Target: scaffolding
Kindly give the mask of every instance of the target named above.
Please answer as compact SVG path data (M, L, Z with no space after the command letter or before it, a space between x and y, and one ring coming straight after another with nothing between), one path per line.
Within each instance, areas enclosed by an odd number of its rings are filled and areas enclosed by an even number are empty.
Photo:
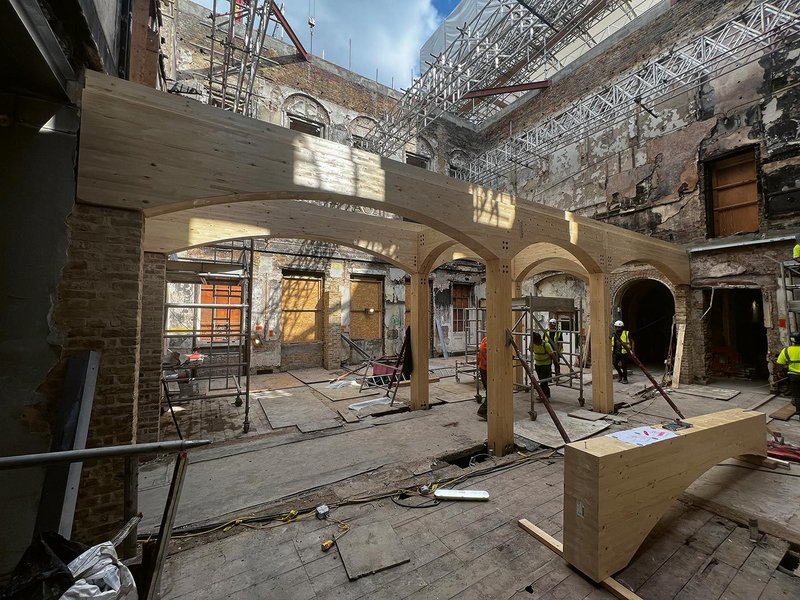
M562 112L552 116L474 159L465 171L465 178L480 184L492 184L495 178L505 175L519 167L534 168L537 159L546 159L556 151L632 117L637 111L642 110L655 117L653 108L658 104L694 89L745 65L759 60L767 50L779 43L787 43L800 37L800 0L772 0L758 3L752 8L686 43L668 50L633 72L627 74L598 92L581 99Z
M460 34L430 65L420 78L414 81L391 112L367 135L366 142L370 150L388 157L446 111L479 125L527 91L502 93L516 84L524 88L536 82L531 79L547 77L547 69L559 70L583 52L607 35L594 30L610 20L622 27L653 6L645 2L584 1L534 2L518 0L492 0L469 22L459 29ZM774 48L800 38L800 0L764 0L689 41L669 49L600 90L571 104L568 108L509 138L503 143L471 159L468 164L453 175L482 185L499 186L501 178L519 168L536 169L538 160L546 161L554 152L622 122L642 111L658 118L657 105L695 89L738 68L757 61ZM487 95L464 99L477 91Z
M563 348L557 355L561 366L566 368L566 372L551 377L547 383L579 390L579 406L584 406L584 361L581 353L583 309L581 301L576 308L574 298L527 296L512 299L512 311L514 315L514 322L511 333L531 371L534 372L534 354L530 352L531 335L534 331L545 332L549 319L556 318ZM480 306L465 308L465 355L463 361L456 361L456 381L460 381L463 375L473 378L476 384L476 400L480 401L480 380L477 367L477 357L480 342L486 334L486 309L483 300ZM536 418L535 403L536 390L516 356L513 360L515 369L514 390L530 392L532 420ZM540 318L543 314L548 316Z
M224 243L206 248L202 258L175 257L168 260L166 300L164 307L163 345L166 358L163 362L161 379L165 397L179 436L183 439L172 407L177 403L235 396L234 406L244 406L243 433L249 432L251 337L251 318L254 240ZM170 302L170 284L183 285L184 298L191 294L191 300Z
M657 3L650 0L631 2L627 0L484 0L482 8L473 15L470 21L453 27L460 33L439 55L431 57L427 70L407 89L399 102L366 139L369 148L382 155L390 155L442 114L449 111L478 125L523 95L532 80L546 78L548 71L561 68L603 39ZM598 31L589 31L603 22Z
M210 40L207 103L245 116L256 117L257 105L253 102L257 75L263 61L267 60L261 54L271 24L273 37L279 28L287 33L303 60L310 62L311 56L305 49L274 0L212 0L210 19Z

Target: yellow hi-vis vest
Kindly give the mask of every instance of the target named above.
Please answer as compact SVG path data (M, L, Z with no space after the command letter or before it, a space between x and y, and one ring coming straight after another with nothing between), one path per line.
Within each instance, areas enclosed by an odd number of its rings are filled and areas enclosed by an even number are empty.
M800 244L796 244L793 248L793 257L795 260L800 259Z
M630 346L629 331L624 329L619 336L622 342ZM611 345L612 353L614 352L615 340L616 335L611 335ZM620 346L620 354L627 354L628 352L624 346Z
M551 354L553 351L552 347L548 342L544 342L539 345L532 343L530 347L534 354L535 361L535 365L547 365L552 364L552 358Z
M791 374L796 374L800 375L800 346L790 346L783 349L779 354L777 362L781 365L788 365L788 372Z
M562 343L562 332L559 330L552 330L548 328L545 332L543 337L545 342L547 342L551 345L553 349L557 349L558 345Z

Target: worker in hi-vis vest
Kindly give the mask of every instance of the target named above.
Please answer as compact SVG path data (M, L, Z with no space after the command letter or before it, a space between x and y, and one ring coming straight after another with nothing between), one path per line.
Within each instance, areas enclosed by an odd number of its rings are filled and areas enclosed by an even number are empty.
M779 353L777 363L786 368L789 382L789 387L795 408L795 414L800 414L800 332L795 332L790 335L791 345L785 348Z
M554 318L550 318L548 324L548 328L545 330L543 339L551 345L552 349L556 352L556 356L554 364L554 370L556 375L560 375L560 355L563 350L562 332L558 328L558 321Z
M484 336L479 345L479 348L477 356L477 366L481 382L485 391L485 397L476 414L482 419L486 420L488 409L488 388L487 365L487 358L488 346L487 337Z
M614 333L611 337L611 344L613 365L617 372L621 383L628 384L628 373L627 369L628 355L628 350L623 344L631 346L629 331L624 328L624 321L618 320L614 324Z
M795 242L796 242L793 248L793 258L796 262L800 263L800 234L795 235Z
M550 343L543 340L542 335L534 331L531 335L531 341L530 350L534 355L534 365L537 378L546 398L550 398L551 394L549 382L552 376L552 366L553 360L557 358L555 351Z

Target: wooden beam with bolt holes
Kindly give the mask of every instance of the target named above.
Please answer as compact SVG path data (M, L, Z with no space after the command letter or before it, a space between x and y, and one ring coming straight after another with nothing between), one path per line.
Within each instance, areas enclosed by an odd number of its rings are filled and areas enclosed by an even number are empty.
M518 522L520 527L561 557L563 557L563 544L549 534L538 527L526 519L522 519ZM604 588L610 592L616 597L622 600L644 600L634 592L612 578L608 577L598 583Z

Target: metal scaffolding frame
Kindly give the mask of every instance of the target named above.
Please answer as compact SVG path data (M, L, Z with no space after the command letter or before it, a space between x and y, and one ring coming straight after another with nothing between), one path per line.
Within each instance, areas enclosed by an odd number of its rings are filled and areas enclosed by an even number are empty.
M173 404L190 401L233 397L235 406L244 405L243 433L249 432L251 342L252 332L253 256L255 243L253 239L225 242L210 247L212 255L204 259L178 258L170 260L172 267L167 269L167 283L193 284L195 294L199 293L201 284L239 287L239 303L203 303L201 297L192 302L164 302L163 345L173 356L180 357L182 349L188 356L177 364L172 361L162 364L161 384L179 437L183 438L173 410ZM191 325L181 324L182 316L190 315ZM202 311L207 311L208 319L204 325Z
M474 18L459 29L460 35L439 55L434 57L428 68L405 92L401 99L383 121L364 140L372 151L384 155L392 154L443 113L452 112L478 125L525 93L525 89L503 93L498 89L529 84L531 80L546 77L548 70L557 70L613 32L611 26L590 35L589 30L616 11L617 29L638 16L654 3L640 0L637 6L646 8L638 12L629 0L542 0L535 2L519 0L489 0ZM491 97L474 97L477 90L493 90Z
M468 165L465 175L472 182L491 185L494 178L500 177L519 167L530 168L538 158L546 158L559 149L578 142L586 136L608 128L634 115L636 111L643 110L654 116L654 105L689 91L746 64L758 60L766 50L778 43L787 43L800 36L800 0L768 0L759 3L749 10L678 47L668 50L635 71L624 76L595 94L584 97L568 108L479 156Z
M256 76L260 63L263 43L266 36L274 0L213 0L211 12L210 51L208 77L208 103L247 116L255 116L255 105L252 100ZM223 7L228 9L223 12L218 11Z

